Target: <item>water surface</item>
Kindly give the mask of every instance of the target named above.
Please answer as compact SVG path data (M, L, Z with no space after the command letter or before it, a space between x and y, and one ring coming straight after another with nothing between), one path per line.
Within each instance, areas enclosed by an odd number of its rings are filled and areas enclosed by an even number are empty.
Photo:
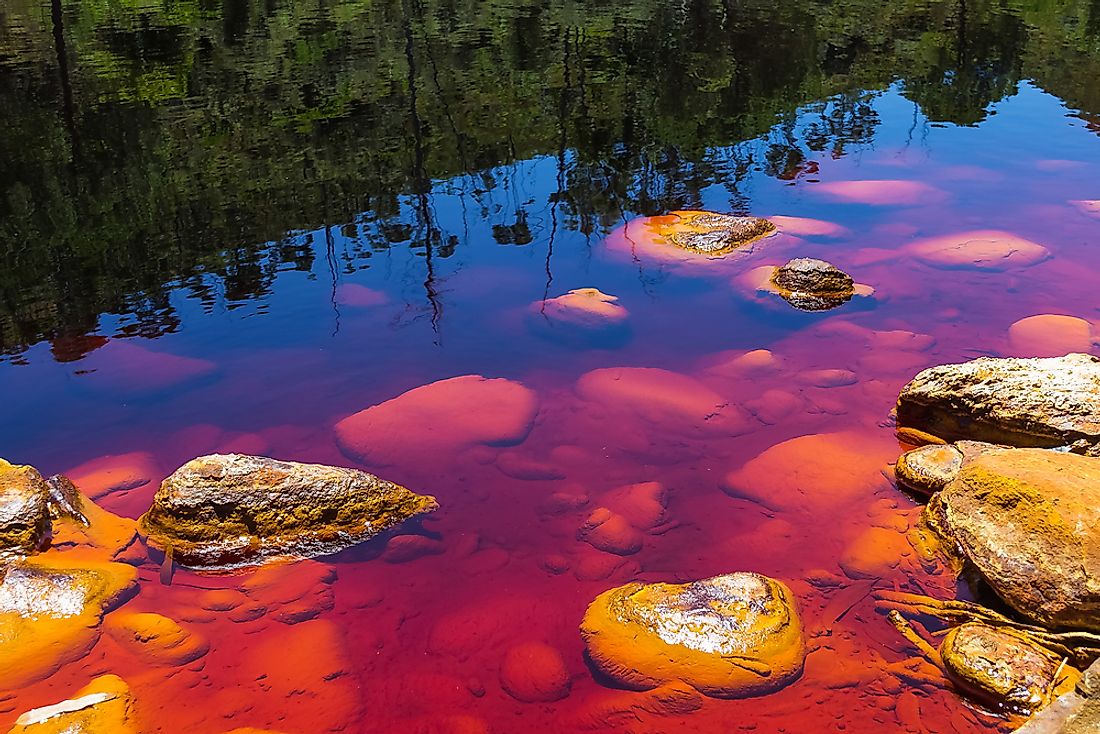
M333 441L336 421L416 387L466 373L513 379L539 393L539 418L521 445L449 452L409 450L379 474L440 498L440 512L399 532L429 539L419 557L386 556L387 538L291 569L299 598L272 601L267 614L242 621L201 608L202 589L237 587L249 578L180 574L161 587L156 557L142 567L143 590L129 607L165 613L210 639L211 653L183 669L148 668L104 637L87 658L0 702L3 725L28 708L62 699L103 671L124 676L154 731L220 732L246 725L296 732L722 731L996 732L1005 722L933 682L896 688L884 670L914 655L870 602L872 587L951 595L955 580L878 535L867 549L867 528L889 529L899 542L920 510L877 471L897 454L889 415L899 388L923 366L1021 350L1007 335L1016 320L1048 312L1097 320L1096 213L1074 202L1100 199L1100 5L1084 2L725 3L379 2L13 0L0 13L0 248L1 454L52 474L112 455L143 466L149 483L101 499L115 513L140 515L161 478L194 455L229 450L352 466ZM594 596L627 580L686 580L734 570L755 570L787 581L799 596L813 651L804 678L773 696L737 701L708 700L693 713L659 717L590 672L576 626ZM763 242L744 258L687 268L611 246L627 222L685 207L824 220L833 229ZM800 256L825 258L875 288L875 297L823 314L803 314L745 289L745 272ZM620 485L657 480L671 488L667 518L630 557L599 552L577 537L578 527ZM738 414L738 429L710 430L682 388L654 382L647 405L603 403L575 387L584 374L609 367L654 368L690 377ZM559 649L573 678L570 696L553 704L521 704L502 691L498 670L508 648L533 639ZM932 237L994 229L1047 247L1042 263L989 268L928 262L913 247ZM539 302L579 287L597 287L629 311L628 329L589 339L539 316ZM785 456L818 469L782 485L770 507L723 493L722 478L769 448L805 435ZM749 374L728 363L756 349L770 350L778 367ZM854 554L879 560L854 581L839 564ZM559 493L588 499L586 506L560 511ZM842 194L858 181L877 181L870 196ZM280 607L316 607L294 625Z

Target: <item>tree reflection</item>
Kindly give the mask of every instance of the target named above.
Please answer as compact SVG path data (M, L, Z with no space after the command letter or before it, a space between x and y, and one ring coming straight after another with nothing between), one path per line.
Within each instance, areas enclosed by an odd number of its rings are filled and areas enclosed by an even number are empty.
M741 183L755 170L787 182L815 175L818 154L841 155L872 140L877 125L872 96L894 81L934 121L973 125L1027 77L1091 115L1100 112L1100 2L1096 0L1039 0L1021 6L993 0L944 0L882 4L865 0L766 2L762 0L690 0L686 3L513 0L165 0L157 4L82 0L13 0L0 15L0 106L7 112L0 144L0 232L0 350L14 354L47 338L61 360L94 348L101 313L119 314L124 332L156 335L179 327L167 293L180 287L209 308L223 299L229 307L268 294L279 271L324 269L333 282L392 247L412 248L423 256L423 298L434 326L443 316L435 267L464 244L467 232L444 232L431 197L440 181L456 181L467 215L491 218L495 242L513 247L547 243L547 278L552 279L552 240L564 228L596 236L632 215L700 205L703 190L717 183L728 189L733 210L753 205ZM545 202L515 202L508 212L481 211L485 193L507 189L518 162L542 155L555 159L553 192ZM324 231L321 249L291 232ZM550 221L533 225L544 206Z

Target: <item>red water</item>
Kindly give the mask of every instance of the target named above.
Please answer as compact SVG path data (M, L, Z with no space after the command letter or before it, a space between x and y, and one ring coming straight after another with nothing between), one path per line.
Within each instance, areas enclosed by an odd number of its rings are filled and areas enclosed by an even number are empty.
M840 226L829 234L781 235L730 261L681 268L640 250L576 236L559 243L550 295L597 286L629 311L629 333L588 343L529 315L546 279L541 254L470 241L467 254L444 264L439 331L414 296L421 278L403 261L368 271L343 294L336 337L327 285L287 277L262 313L187 313L182 331L157 342L114 340L82 361L55 365L33 350L27 366L3 366L0 383L20 424L3 428L9 458L58 473L102 456L144 452L148 484L102 498L103 507L133 517L145 510L160 479L190 457L215 451L237 451L351 466L333 440L336 421L421 385L465 373L509 378L537 392L540 407L531 432L518 446L454 446L411 424L380 475L438 498L441 510L396 532L422 540L380 538L338 554L286 567L277 581L230 611L204 610L204 589L241 588L255 572L213 577L181 571L164 587L155 559L141 566L142 590L126 609L164 613L211 643L209 654L179 669L144 665L105 635L87 658L0 703L0 727L10 724L20 711L66 698L97 674L116 672L132 685L141 721L152 732L209 734L247 725L289 732L819 732L975 732L999 730L1004 721L968 703L943 680L898 684L896 664L916 656L874 606L873 590L896 589L943 596L955 594L955 579L938 566L924 567L903 540L920 509L880 472L899 453L889 414L900 387L923 367L990 354L1024 354L1048 347L1091 349L1091 338L1041 327L1009 341L1010 325L1038 313L1095 319L1097 218L1071 201L1098 199L1096 138L1077 126L1057 127L1065 138L1036 140L1028 115L1062 123L1058 103L1031 90L994 120L999 132L940 131L928 155L883 142L860 158L822 159L822 182L903 181L903 186L761 184L759 213L814 218ZM787 582L798 599L811 650L802 678L773 695L741 700L704 699L698 711L670 716L643 710L644 694L618 690L587 667L577 624L597 594L629 580L680 581L740 570L758 571ZM805 314L745 289L743 274L796 256L824 257L875 289L875 295L823 314ZM598 551L576 535L585 518L620 486L658 480L671 490L667 512L634 555ZM552 704L519 703L502 689L499 668L508 649L533 640L558 649L571 677L570 695ZM1050 255L1037 263L1011 258L993 267L930 261L918 244L929 237L999 230L1047 247ZM804 435L737 475L764 496L755 502L722 492L723 478L770 448ZM631 392L582 375L620 365L675 373L625 372ZM730 366L737 356L769 349L775 364L753 370ZM976 144L984 139L1017 146L1011 161ZM720 397L722 420L711 421L710 393ZM720 191L707 205L722 210Z

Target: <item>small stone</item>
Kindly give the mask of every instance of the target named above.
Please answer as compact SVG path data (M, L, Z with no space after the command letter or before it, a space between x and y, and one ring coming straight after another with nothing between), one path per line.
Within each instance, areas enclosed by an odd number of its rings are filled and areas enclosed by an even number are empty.
M783 289L810 294L838 294L852 291L855 283L850 276L826 261L810 258L798 258L791 260L776 270L773 281Z
M779 689L801 674L805 653L801 624L790 589L776 581L754 573L732 573L682 585L630 583L601 594L589 607L580 628L590 660L602 673L630 688L646 690L680 680L704 694L723 698L756 695Z
M571 680L561 655L555 648L540 642L528 642L510 648L506 653L500 669L501 685L510 696L522 702L551 702L560 700L568 696L571 686Z
M801 258L792 260L776 269L771 279L780 296L797 309L811 312L828 310L840 306L852 299L855 294L855 283L850 276L826 261L808 258Z
M957 476L963 465L963 453L953 445L926 445L903 454L898 460L895 467L895 474L900 484L911 490L929 496L939 491Z

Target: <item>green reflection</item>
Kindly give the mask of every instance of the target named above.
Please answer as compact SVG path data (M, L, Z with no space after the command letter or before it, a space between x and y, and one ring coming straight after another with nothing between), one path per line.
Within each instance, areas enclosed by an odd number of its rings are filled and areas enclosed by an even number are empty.
M75 357L95 342L80 339L104 312L127 314L134 333L158 334L177 325L167 299L168 283L185 282L201 296L204 273L219 276L232 300L264 294L279 269L312 269L313 249L284 243L286 232L348 221L356 212L370 212L383 235L367 248L402 242L443 258L461 244L394 218L400 195L425 194L431 180L477 172L486 189L498 185L487 168L539 154L569 157L558 198L572 227L595 233L619 221L624 211L653 213L693 203L699 190L720 178L705 151L775 130L766 160L734 166L734 179L759 162L769 175L789 179L802 172L810 150L842 155L849 145L872 138L877 123L867 95L900 79L905 93L934 120L970 125L1026 77L1088 112L1100 112L1100 0L900 0L804 0L725 2L482 0L9 0L0 14L0 104L6 124L0 147L0 237L5 244L0 281L0 350L14 353L47 337L60 358ZM839 95L809 132L796 134L792 116L799 105ZM523 217L493 231L498 242L523 246L533 237Z

